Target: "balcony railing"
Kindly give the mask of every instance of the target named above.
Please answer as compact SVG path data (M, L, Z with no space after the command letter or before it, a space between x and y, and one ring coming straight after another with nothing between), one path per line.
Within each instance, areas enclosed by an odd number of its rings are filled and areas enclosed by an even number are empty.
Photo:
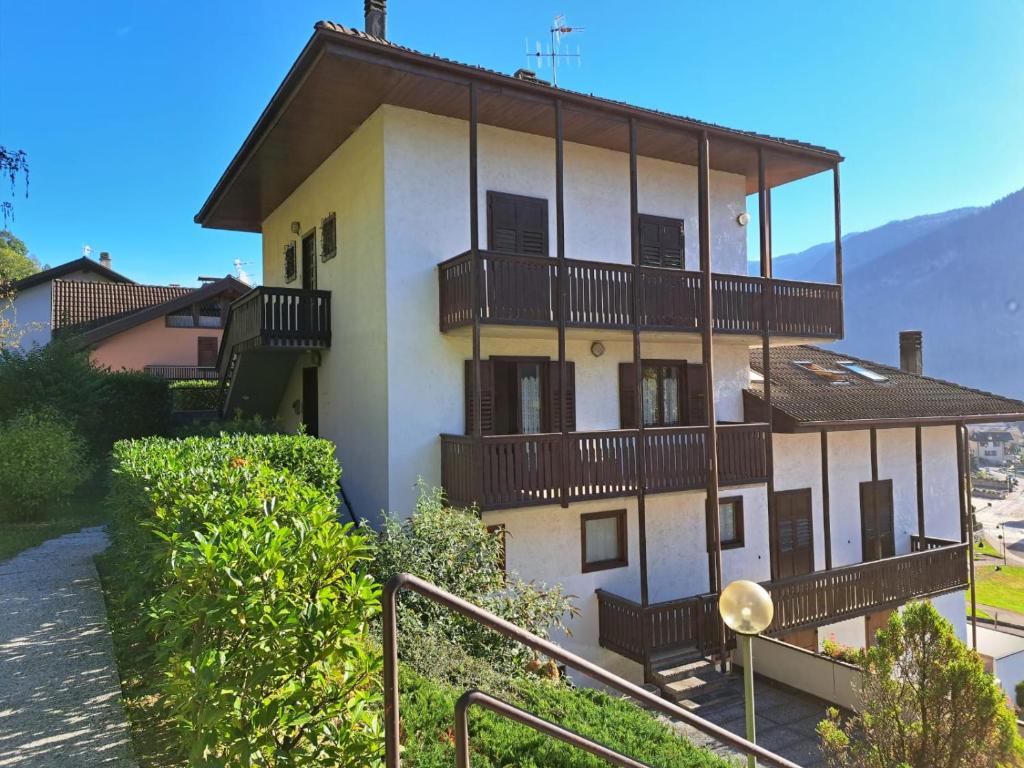
M771 594L775 608L775 619L766 634L777 635L857 617L902 604L909 600L930 597L967 587L969 563L966 544L931 539L937 546L900 556L810 573L764 584ZM598 589L599 617L599 641L601 645L639 663L644 663L659 652L696 648L704 654L714 649L718 641L717 594L706 594L650 605L645 608L632 601Z
M631 329L635 317L643 330L700 332L704 322L701 296L702 276L699 272L649 267L640 268L640 306L634 307L633 287L634 269L627 265L566 259L567 326L606 329ZM547 257L480 252L480 284L477 292L481 323L542 326L556 326L558 301L557 260ZM839 338L841 334L841 286L835 285L772 279L767 322L772 333L800 337ZM714 274L713 279L714 331L723 333L756 334L762 333L766 280L742 275ZM439 264L440 324L442 332L472 323L472 260L469 252Z
M215 380L219 378L218 370L214 367L175 365L146 365L144 369L146 373L173 381L202 380Z
M488 436L441 435L442 483L451 502L457 505L477 504L482 510L557 503L561 502L563 459L566 475L565 489L570 501L616 497L637 492L638 484L638 430L611 430L594 432L571 432L563 439L560 433ZM645 481L648 494L702 488L706 485L706 427L672 427L644 429ZM767 424L718 425L719 482L726 485L763 482L767 479L766 444L768 437Z
M251 348L260 347L290 348L296 350L326 348L330 346L331 331L330 292L325 291L260 286L231 303L217 366L220 378L224 376L233 356Z

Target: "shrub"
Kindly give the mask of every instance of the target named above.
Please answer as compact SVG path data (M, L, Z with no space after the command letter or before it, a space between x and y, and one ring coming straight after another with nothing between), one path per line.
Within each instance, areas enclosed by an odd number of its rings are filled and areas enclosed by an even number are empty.
M830 638L823 641L822 652L824 655L834 659L858 666L862 665L864 661L864 650L859 648L844 645Z
M1015 689L1015 702L1018 709L1024 709L1024 680L1017 682Z
M865 652L863 681L860 689L858 714L843 724L834 708L818 726L822 749L830 768L879 768L898 765L910 768L967 768L971 766L1007 766L1024 764L1024 744L1017 732L1016 722L1003 693L991 675L985 672L980 657L957 638L950 623L927 602L912 603L890 617L887 629L878 632L876 645Z
M663 721L656 719L630 702L592 689L575 689L537 679L516 679L514 694L500 697L538 716L581 734L646 764L677 768L726 768L733 764L694 746ZM558 768L597 768L609 764L573 747L483 710L470 709L470 736L473 768L500 768L507 766ZM452 735L454 704L464 689L443 685L406 669L401 676L401 713L404 734L403 761L418 768L447 768L455 763Z
M99 449L106 453L117 440L168 435L170 427L171 398L166 380L146 373L130 371L111 372L104 370L100 372L99 401L92 421L86 418L83 427L89 433Z
M33 519L52 507L63 504L90 476L90 467L86 457L86 446L70 425L53 410L24 411L0 426L0 505L0 518L11 520Z
M248 434L253 435L284 434L285 430L276 419L266 419L258 414L246 417L238 410L230 420L219 420L203 422L195 422L183 426L177 430L176 437L183 437L195 436L204 437L216 437L222 435L231 435Z
M218 409L220 393L219 389L220 383L214 380L173 381L169 386L171 393L173 411L209 411Z
M329 444L312 438L275 436L121 442L115 448L115 477L112 499L116 514L116 556L125 579L145 585L127 594L149 618L137 628L149 637L154 668L162 681L158 685L186 743L191 765L339 766L376 764L381 746L379 670L380 655L369 636L369 624L379 610L379 586L363 571L371 550L365 539L337 521L332 479L339 475Z
M556 629L568 632L563 621L577 612L560 587L549 588L520 580L515 574L504 572L501 537L487 531L476 514L447 507L439 490L421 492L414 515L403 521L388 516L377 539L371 569L376 579L383 583L399 572L411 573L499 615L525 629L543 636ZM521 669L527 652L519 645L414 594L402 593L399 625L404 646L416 645L429 629L449 638L470 656L487 661L506 674Z

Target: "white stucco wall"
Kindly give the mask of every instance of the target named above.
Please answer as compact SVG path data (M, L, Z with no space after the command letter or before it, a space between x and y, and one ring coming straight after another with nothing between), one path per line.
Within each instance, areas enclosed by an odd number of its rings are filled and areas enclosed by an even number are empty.
M922 428L923 483L926 515L926 535L960 541L960 512L959 489L956 449L956 426L939 426Z
M299 221L301 234L317 226L317 288L332 291L332 347L322 353L322 364L318 375L320 432L335 442L343 474L343 484L357 514L375 521L380 510L388 507L388 410L386 297L384 263L384 192L383 117L376 112L268 217L263 226L263 273L265 285L284 286L283 250L287 242L302 238L290 231L291 222ZM336 212L338 255L326 262L319 261L319 225L331 211ZM279 417L289 427L298 423L292 403L301 397L301 367L309 361L296 363L289 386L281 402Z
M18 292L15 296L12 307L7 310L7 319L14 324L20 334L19 346L23 349L29 349L35 346L45 346L52 338L52 280ZM67 281L98 282L110 282L106 277L87 270L79 270L64 275L61 279Z

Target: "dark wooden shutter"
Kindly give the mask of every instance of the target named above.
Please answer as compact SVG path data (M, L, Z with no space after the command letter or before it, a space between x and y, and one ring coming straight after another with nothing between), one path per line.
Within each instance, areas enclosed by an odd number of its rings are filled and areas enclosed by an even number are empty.
M895 544L893 498L892 480L883 480L877 482L876 499L877 523L881 554L883 558L895 556Z
M707 425L707 399L706 378L703 364L687 363L685 372L686 404L686 420L688 425Z
M219 339L214 336L201 336L197 338L197 365L200 367L214 367L217 363Z
M877 552L877 538L878 534L874 498L874 484L870 482L862 482L860 486L861 530L862 542L862 561L866 562L878 559Z
M891 479L874 482L865 482L860 484L862 551L862 560L866 562L894 556L895 548L892 484Z
M489 191L487 195L488 223L488 248L494 251L548 256L548 208L546 199L529 197Z
M515 253L518 249L518 231L515 199L511 196L492 192L488 192L487 198L488 204L488 248L493 251Z
M560 367L557 360L548 362L548 417L547 422L550 426L550 431L555 432L561 431L560 414L558 394L563 389L560 385ZM576 403L575 380L575 367L573 362L566 361L566 367L567 381L564 389L567 418L567 431L576 431Z
M811 492L808 488L792 491L784 491L775 493L775 525L774 529L777 575L779 579L813 572L813 531L811 513Z
M683 234L683 220L677 219L641 214L639 224L641 264L645 266L683 268L684 239Z
M480 360L481 395L481 433L485 435L494 434L494 379L492 362L488 360ZM470 435L474 433L473 415L474 411L473 400L473 360L466 360L464 365L465 377L465 416L466 434Z
M620 426L624 429L632 429L637 427L636 418L636 393L635 368L633 364L624 362L619 364L619 392Z

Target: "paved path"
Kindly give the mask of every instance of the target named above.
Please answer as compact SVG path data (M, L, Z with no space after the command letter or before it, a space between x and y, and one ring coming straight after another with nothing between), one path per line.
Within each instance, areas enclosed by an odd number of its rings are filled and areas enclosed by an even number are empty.
M92 558L108 545L102 528L90 528L54 539L0 564L0 765L21 768L85 768L96 766L131 768L135 765L120 695L120 685L107 626L104 600Z

